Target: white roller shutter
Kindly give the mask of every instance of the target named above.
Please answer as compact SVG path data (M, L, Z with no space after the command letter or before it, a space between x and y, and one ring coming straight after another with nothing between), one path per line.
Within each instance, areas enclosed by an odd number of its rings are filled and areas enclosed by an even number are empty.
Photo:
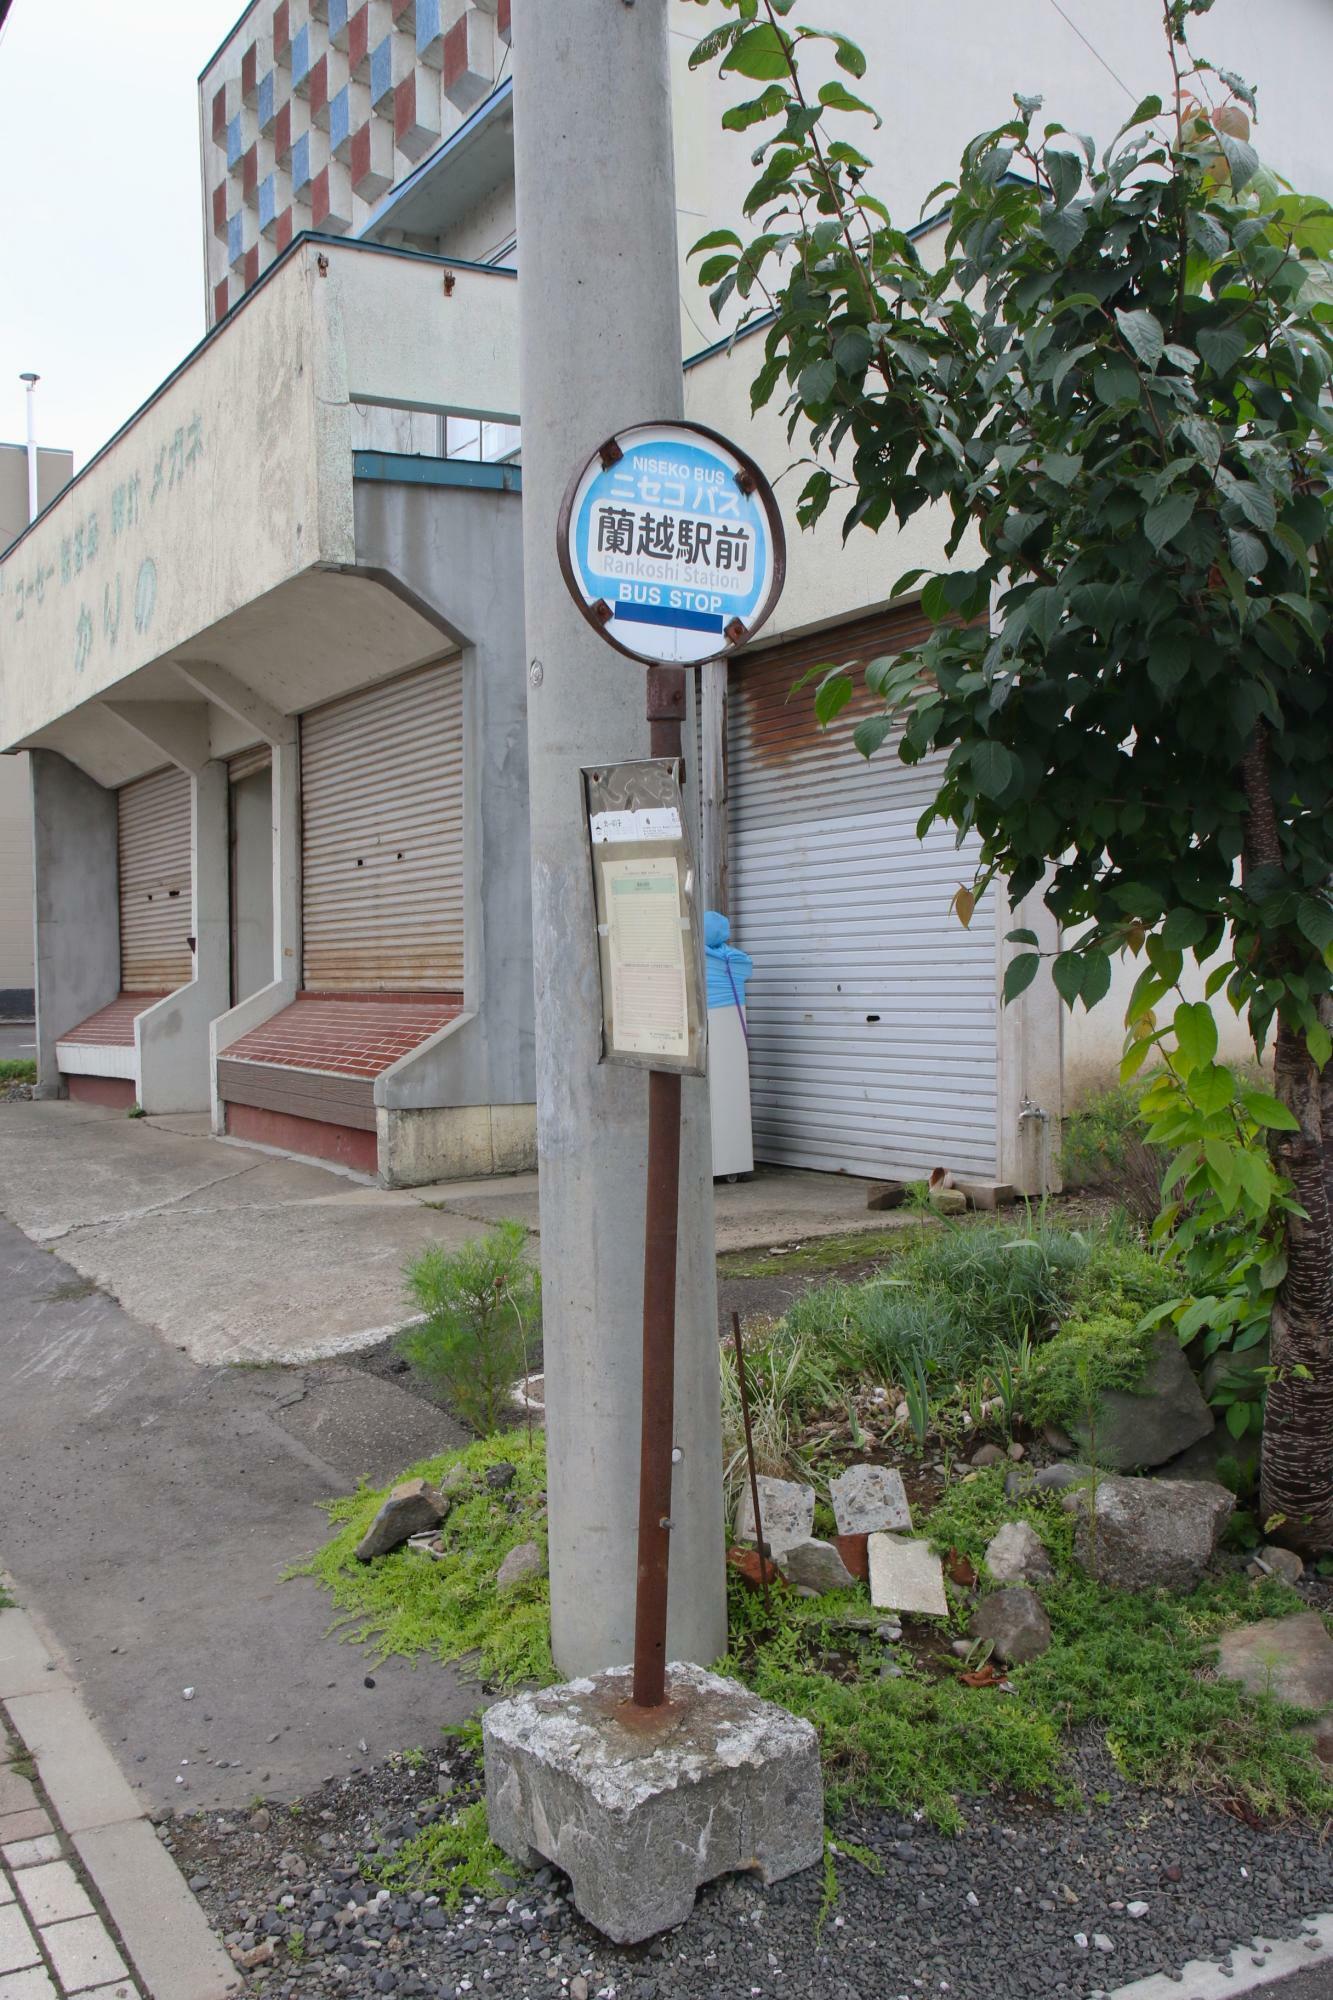
M193 923L191 854L192 787L188 773L172 767L122 787L117 795L120 896L121 985L128 992L169 992L189 982L195 974L189 940Z
M302 718L304 985L312 991L461 990L463 979L463 844L462 667L456 659L438 663L315 711Z
M948 829L918 841L915 822L934 791L935 765L903 766L888 745L867 762L851 744L853 721L878 706L859 686L863 665L925 633L920 614L910 609L864 621L733 662L727 707L733 937L757 962L748 1004L756 1156L772 1162L869 1176L922 1177L936 1165L989 1179L997 1163L997 1003L993 897L985 897L966 930L949 909L953 893L973 874L975 842L958 849ZM791 694L793 684L809 665L857 662L858 697L827 733L816 729L810 688Z

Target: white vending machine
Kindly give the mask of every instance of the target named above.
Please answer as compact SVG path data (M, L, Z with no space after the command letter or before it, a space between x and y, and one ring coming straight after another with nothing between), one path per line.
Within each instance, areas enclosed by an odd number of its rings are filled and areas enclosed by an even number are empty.
M745 987L754 967L750 956L730 944L730 920L719 912L707 911L704 920L705 957L708 1007L708 1064L714 1178L734 1179L754 1170L751 1116L748 1035L745 1011Z

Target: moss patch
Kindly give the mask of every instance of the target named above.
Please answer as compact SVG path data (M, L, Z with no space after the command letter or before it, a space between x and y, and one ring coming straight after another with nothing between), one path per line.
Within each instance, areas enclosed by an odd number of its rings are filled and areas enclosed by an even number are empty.
M898 1253L911 1238L913 1229L903 1224L893 1229L872 1228L862 1231L851 1231L803 1242L786 1249L740 1250L721 1254L717 1261L720 1278L763 1278L779 1276L786 1272L834 1270L852 1264L874 1262Z
M406 1548L363 1565L354 1551L389 1490L365 1487L326 1508L338 1531L318 1553L290 1574L312 1576L329 1590L339 1614L333 1628L340 1637L371 1647L377 1658L426 1656L453 1663L468 1661L479 1678L498 1686L555 1679L548 1637L549 1596L545 1578L530 1578L501 1596L495 1588L496 1573L510 1549L532 1540L545 1547L545 1455L542 1434L509 1433L418 1463L401 1476L441 1481L452 1473L471 1482L454 1500L441 1532L446 1552L441 1562ZM513 1483L499 1493L485 1483L486 1469L503 1461L516 1467Z

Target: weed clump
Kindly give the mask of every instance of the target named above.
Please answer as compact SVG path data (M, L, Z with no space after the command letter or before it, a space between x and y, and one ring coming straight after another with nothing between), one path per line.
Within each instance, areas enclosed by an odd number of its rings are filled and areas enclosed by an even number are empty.
M509 1408L514 1381L527 1372L527 1351L538 1324L540 1285L539 1272L526 1260L527 1234L520 1223L508 1221L452 1252L433 1244L407 1266L408 1295L425 1319L400 1337L400 1350L426 1378L438 1387L469 1427L484 1437L496 1431Z

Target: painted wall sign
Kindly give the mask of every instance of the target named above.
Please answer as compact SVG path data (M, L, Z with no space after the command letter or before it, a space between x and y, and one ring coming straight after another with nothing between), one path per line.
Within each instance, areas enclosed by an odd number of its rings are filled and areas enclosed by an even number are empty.
M785 543L781 516L770 486L755 463L719 434L689 423L638 425L605 442L576 477L565 495L558 527L560 561L565 580L579 607L607 641L631 657L652 664L693 665L718 657L747 642L772 612L785 577Z

